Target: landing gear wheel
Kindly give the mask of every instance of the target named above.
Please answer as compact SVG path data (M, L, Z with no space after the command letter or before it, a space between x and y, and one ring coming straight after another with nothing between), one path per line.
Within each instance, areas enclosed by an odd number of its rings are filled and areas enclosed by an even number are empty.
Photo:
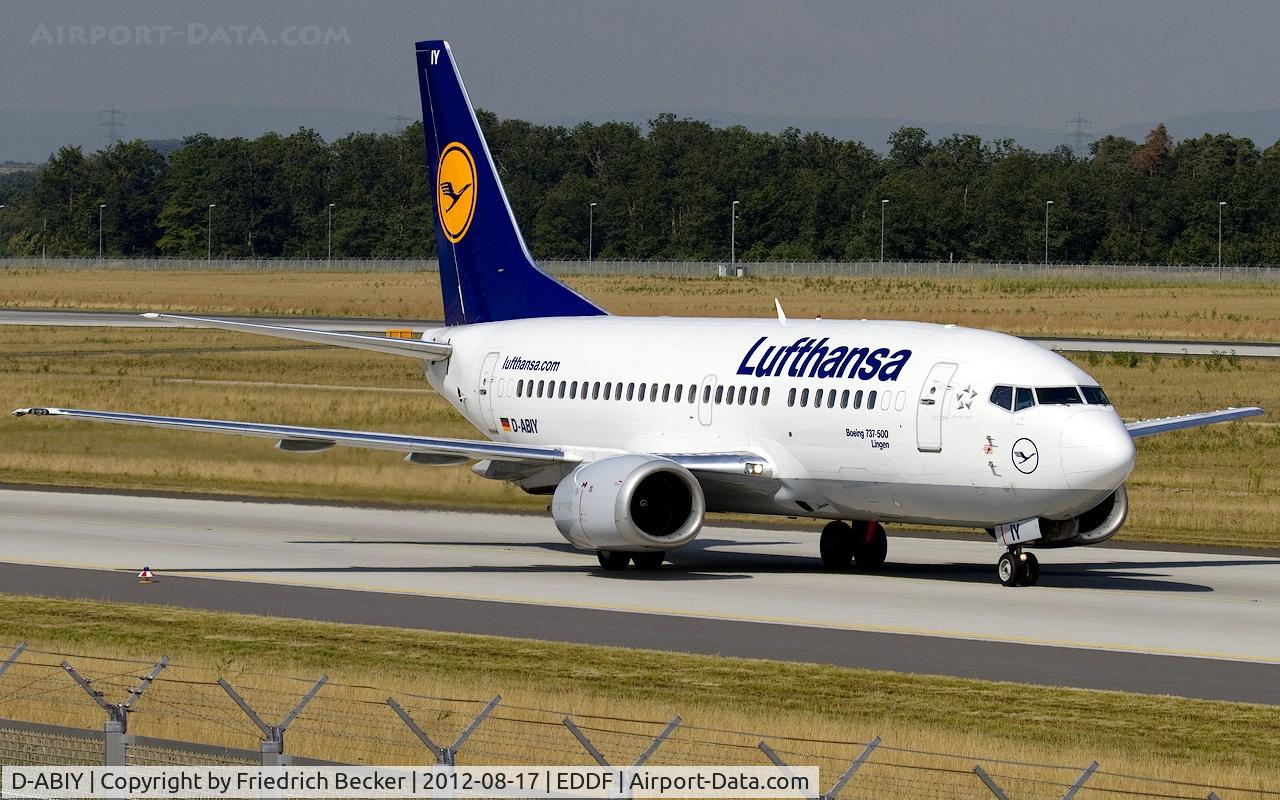
M823 565L827 570L845 570L849 568L855 552L855 543L852 528L842 521L832 521L825 526L822 532L820 540L820 552Z
M632 557L631 553L619 551L599 550L597 555L600 566L607 571L620 571L626 569Z
M640 552L632 554L631 558L637 569L645 571L651 571L659 569L665 561L665 551L650 551L648 552Z
M1024 568L1017 554L1010 552L1006 552L1000 556L997 565L997 574L1003 586L1013 586L1018 585L1023 573Z
M867 570L873 570L883 566L887 555L887 537L883 525L869 522L865 524L869 530L857 540L853 553L858 567Z
M1038 581L1040 571L1038 560L1034 554L1030 553L1023 553L1022 573L1019 585L1024 586L1034 586Z

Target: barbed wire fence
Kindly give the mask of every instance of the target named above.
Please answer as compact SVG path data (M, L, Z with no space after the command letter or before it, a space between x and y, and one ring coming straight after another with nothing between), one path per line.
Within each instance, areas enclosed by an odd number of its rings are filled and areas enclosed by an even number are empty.
M1267 282L1280 280L1280 265L1266 264L1250 265L1040 262L872 261L800 261L740 262L657 260L545 260L538 265L556 276L729 278L752 277L798 277L929 278L958 277L1111 280L1117 279L1192 282ZM54 258L0 257L0 271L37 269L60 270L165 271L404 273L438 273L437 259L246 258L242 259L125 258Z
M766 766L818 766L824 778L821 800L865 798L961 798L1011 800L1026 798L1256 798L1280 798L1280 791L1263 786L1219 785L1106 770L1096 761L1086 765L1059 764L895 746L879 737L839 739L798 733L748 731L694 724L683 719L641 719L516 704L502 698L445 697L335 681L237 669L225 677L216 669L173 662L43 650L22 645L0 647L0 770L5 766L136 765L144 766L363 765L435 765Z

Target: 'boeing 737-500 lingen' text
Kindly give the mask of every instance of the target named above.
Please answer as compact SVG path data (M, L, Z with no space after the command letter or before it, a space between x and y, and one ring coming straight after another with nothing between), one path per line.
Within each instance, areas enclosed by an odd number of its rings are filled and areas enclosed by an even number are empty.
M269 438L287 453L317 452L339 445L399 451L412 463L443 466L475 461L474 472L552 497L551 510L560 532L576 547L595 552L603 569L658 568L668 552L694 541L709 511L830 519L819 540L822 560L829 568L877 568L887 555L884 521L985 528L1004 549L996 570L1004 585L1034 585L1040 568L1029 548L1091 545L1112 538L1125 522L1129 505L1124 483L1135 463L1134 438L1255 415L1260 408L1232 409L1124 424L1096 380L1061 356L1018 338L988 331L901 321L787 320L780 311L774 319L639 318L613 316L538 269L524 244L447 42L427 40L416 45L427 165L435 192L435 228L446 325L408 340L190 317L152 316L212 327L400 355L423 361L427 381L488 439L483 441L61 408L26 408L13 412Z

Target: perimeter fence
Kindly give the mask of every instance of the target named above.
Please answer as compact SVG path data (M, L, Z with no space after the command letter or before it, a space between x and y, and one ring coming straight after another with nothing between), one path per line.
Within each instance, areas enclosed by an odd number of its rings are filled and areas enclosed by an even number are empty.
M597 260L551 260L538 262L542 268L557 276L710 277L841 277L922 278L952 276L1007 278L1029 277L1084 280L1118 280L1205 282L1266 282L1280 280L1280 265L1147 264L1143 263L1087 264L1069 263L910 261L794 261L752 262ZM59 270L278 272L368 272L391 273L438 272L437 259L286 259L74 258L0 258L0 270L42 269Z
M816 736L804 730L771 727L765 720L757 731L704 725L682 719L632 718L607 713L609 707L571 710L514 703L500 697L448 697L312 677L303 678L243 669L233 670L99 655L50 651L18 645L0 650L0 766L123 765L484 765L819 766L824 800L863 798L1134 798L1280 798L1280 791L1265 785L1211 785L1193 774L1157 777L1104 768L1097 764L1052 764L1017 758L1017 754L968 754L904 747L861 731L848 737Z

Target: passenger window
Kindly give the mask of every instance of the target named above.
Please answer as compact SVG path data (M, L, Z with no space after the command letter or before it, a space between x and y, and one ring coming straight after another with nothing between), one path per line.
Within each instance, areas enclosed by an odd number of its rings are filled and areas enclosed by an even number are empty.
M688 393L688 402L692 404L696 402L696 385L691 384Z
M790 388L788 395L788 399L787 403L788 407L794 407L796 399L796 388ZM768 391L766 388L766 392Z
M1078 390L1073 386L1063 387L1035 388L1038 404L1045 405L1073 405L1082 403Z
M840 407L843 409L847 409L849 405L850 395L850 391L846 389L841 394Z
M732 404L734 400L734 391L735 391L733 386L729 386L725 392L726 396L724 402L727 404Z
M670 401L671 388L671 384L663 384L662 400L665 404Z
M880 410L885 411L889 410L892 393L888 391L883 391L881 394Z
M769 404L770 388L766 386L762 393L761 401L761 405L766 406Z
M749 404L753 406L757 405L758 395L758 387L753 386L750 391L749 400Z
M537 389L537 397L541 399L544 395L544 387L545 381L539 379Z
M516 397L523 397L524 384L524 380L520 379L517 383L517 388Z
M658 398L658 384L653 383L650 388L650 402L657 402Z
M820 388L814 391L814 407L818 408L822 407L824 390Z
M646 398L647 384L640 383L638 387L637 400L642 403Z
M807 407L809 398L810 390L806 388L802 390L801 395L800 405L803 407Z
M1036 403L1031 389L1026 387L1017 387L1015 397L1014 412L1033 407Z
M621 382L614 382L614 399L620 402L623 398L623 386Z
M895 396L895 410L901 411L905 408L906 400L906 392L898 392Z
M600 382L597 381L593 383L592 390L592 399L597 401L600 397L601 386Z
M747 387L743 386L738 388L738 392L737 403L740 405L744 405L746 402Z
M627 386L626 397L627 401L632 401L635 395L635 383L628 383Z
M874 410L876 405L877 391L875 390L869 390L867 397L867 410Z
M709 404L711 397L711 388L709 384L708 384L703 387L703 395L702 400L703 404Z
M1013 394L1013 388L1010 386L998 385L993 388L989 399L990 403L1006 410L1012 410Z
M570 388L570 399L576 399L577 397L578 381L572 381Z
M853 403L853 408L856 410L862 408L863 393L862 389L855 392Z
M680 403L682 399L683 384L675 384L675 392L673 402Z
M837 397L837 393L834 389L828 392L827 408L834 408Z

